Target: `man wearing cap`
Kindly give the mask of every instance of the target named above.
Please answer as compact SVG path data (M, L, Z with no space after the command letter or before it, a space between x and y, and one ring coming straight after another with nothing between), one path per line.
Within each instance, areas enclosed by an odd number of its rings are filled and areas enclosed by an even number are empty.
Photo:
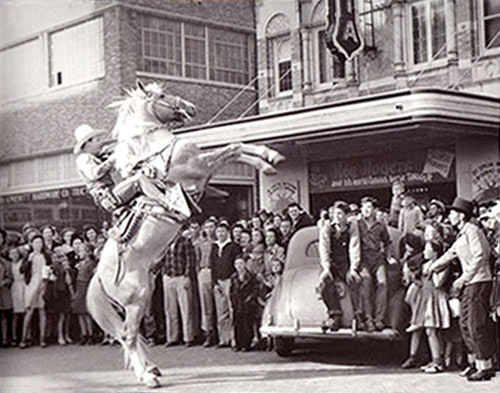
M322 217L318 224L319 228L319 252L322 271L318 280L317 289L328 310L328 320L324 323L324 327L334 331L340 329L342 322L342 310L340 306L340 301L337 289L334 284L335 280L341 280L349 285L355 313L356 324L361 324L358 301L358 285L361 280L359 273L359 268L361 256L360 249L359 231L356 219L348 220L349 205L343 201L336 201L328 210L328 217Z
M455 241L447 251L428 268L429 273L438 272L446 268L455 257L459 259L463 272L461 276L453 282L453 291L462 292L461 297L460 324L462 336L469 352L468 358L470 365L461 375L466 376L469 381L479 381L491 379L495 374L492 360L494 353L494 342L493 338L494 330L493 324L488 315L492 285L492 275L490 261L490 248L487 240L481 229L470 220L473 214L473 202L457 197L450 208L449 218L451 225L457 228L459 232Z
M115 185L115 181L113 173L115 158L112 153L106 160L99 157L102 153L103 145L102 136L107 132L104 130L96 130L87 125L81 125L75 131L75 135L77 142L74 148L74 153L78 155L76 162L78 170L85 180L90 194L99 205L109 212L112 212L121 206L129 202L138 194L143 194L150 198L154 199L169 211L175 210L186 217L190 217L190 211L187 204L176 204L175 209L172 208L172 204L167 198L165 194L155 185L154 181L143 173L139 172Z

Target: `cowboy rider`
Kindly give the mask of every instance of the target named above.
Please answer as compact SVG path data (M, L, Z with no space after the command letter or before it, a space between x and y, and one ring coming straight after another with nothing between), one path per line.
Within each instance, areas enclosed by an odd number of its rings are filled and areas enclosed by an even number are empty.
M191 215L189 207L182 203L175 203L171 192L167 195L159 189L154 180L154 171L149 168L138 172L117 183L114 179L115 174L114 170L115 156L111 154L105 159L102 136L108 132L104 130L94 129L88 125L81 125L75 131L76 144L73 152L78 155L76 162L78 170L86 182L90 194L96 203L112 214L118 208L128 203L138 195L142 194L156 201L170 212L179 213L187 218Z

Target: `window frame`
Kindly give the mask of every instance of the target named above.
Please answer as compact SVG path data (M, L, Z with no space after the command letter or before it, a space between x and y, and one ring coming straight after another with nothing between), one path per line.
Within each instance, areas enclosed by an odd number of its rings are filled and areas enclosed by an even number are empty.
M333 68L334 66L334 60L332 55L327 48L325 48L328 60L327 61L327 67L331 72L325 82L321 82L321 74L320 51L321 51L320 44L320 34L322 31L326 31L326 27L325 23L320 25L316 25L311 28L313 51L313 64L314 70L313 74L314 78L313 82L314 86L318 89L331 88L333 85L341 83L346 81L346 63L344 63L344 77L335 77Z
M412 0L406 4L405 21L405 29L404 33L406 38L407 46L406 56L408 61L409 67L414 70L418 70L424 68L428 68L430 64L434 68L446 65L447 61L447 51L445 47L444 52L444 57L435 59L433 61L432 32L432 20L431 9L432 11L431 2L432 0ZM419 3L425 5L425 14L426 28L425 30L427 43L426 47L427 55L427 60L423 62L415 63L414 52L414 35L412 19L412 7ZM445 10L445 0L436 0L440 1L443 7L443 13ZM445 35L445 44L446 42L446 24L444 29ZM438 51L441 48L437 48Z
M177 19L148 14L141 14L140 17L160 20L166 23L180 23L180 29L181 55L180 63L181 71L179 75L175 75L170 73L159 73L151 71L147 71L145 65L146 60L144 51L145 45L144 33L145 29L141 22L139 27L141 36L141 64L140 69L136 72L140 75L152 75L163 78L205 83L236 86L243 88L247 85L251 78L251 73L252 69L250 56L251 52L251 43L249 33L245 31L239 31L230 29L224 26L210 25ZM229 72L235 72L241 75L244 83L234 82L212 78L212 70L215 76L217 71L221 71L221 67L216 68L218 56L215 49L218 42L216 36L211 33L213 31L240 34L244 35L246 44L245 50L239 52L243 56L240 60L245 67L245 69L232 70L228 69ZM204 30L204 37L198 41L204 41L204 66L203 78L187 76L187 67L197 67L197 64L187 62L186 43L188 39L197 39L187 35L185 30L187 25L192 25ZM166 61L169 59L162 59L158 58L157 61ZM214 49L213 53L210 51Z
M486 39L486 20L489 19L496 19L496 18L500 19L500 12L492 17L485 17L486 8L484 2L489 0L479 0L479 8L478 12L479 20L479 34L480 54L500 54L500 46L486 49L487 44Z
M71 87L92 82L96 80L104 78L106 75L106 59L105 36L104 15L94 15L92 17L55 30L49 31L47 37L46 45L48 56L48 77L47 86L49 91ZM71 82L65 83L64 81L60 84L53 82L54 80L53 70L54 66L53 62L54 56L52 49L52 37L57 34L83 25L93 21L99 21L100 25L100 33L98 38L101 46L100 53L102 57L101 61L102 65L102 69L96 74L83 79L70 81Z
M268 36L266 41L268 46L267 50L272 54L267 58L273 63L268 65L268 69L272 72L272 78L269 79L273 85L271 89L272 93L272 98L284 97L288 97L293 95L293 69L291 41L291 35L289 31L285 32L282 32ZM289 41L290 47L290 68L291 88L287 90L281 91L280 88L279 64L281 63L278 58L277 50L277 46L285 41Z

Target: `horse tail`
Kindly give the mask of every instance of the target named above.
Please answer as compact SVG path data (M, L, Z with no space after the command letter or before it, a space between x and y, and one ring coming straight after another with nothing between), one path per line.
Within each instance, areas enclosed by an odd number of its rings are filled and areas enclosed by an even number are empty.
M110 296L106 291L99 276L96 274L91 280L88 288L87 297L87 307L89 312L99 326L107 333L111 335L123 345L125 366L127 368L129 364L129 355L125 341L126 328L125 321L126 311L124 306Z

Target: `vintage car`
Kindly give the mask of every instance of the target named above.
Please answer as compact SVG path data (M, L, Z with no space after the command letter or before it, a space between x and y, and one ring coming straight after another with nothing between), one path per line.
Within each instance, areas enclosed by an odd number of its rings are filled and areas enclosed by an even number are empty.
M262 335L274 338L274 348L279 356L289 356L292 351L295 339L304 338L324 339L344 337L349 338L362 338L395 339L401 337L408 320L408 311L404 302L404 289L402 285L399 266L388 266L388 285L389 295L388 314L386 318L389 327L382 331L370 332L358 330L353 325L353 309L350 292L346 284L341 281L335 283L341 297L341 306L343 310L343 320L342 327L338 330L332 331L324 327L324 322L328 317L326 307L315 291L320 270L318 243L318 227L308 227L300 230L292 237L287 253L287 258L282 278L267 303L264 311L260 330ZM389 231L393 245L398 247L400 236L400 232L390 227Z

